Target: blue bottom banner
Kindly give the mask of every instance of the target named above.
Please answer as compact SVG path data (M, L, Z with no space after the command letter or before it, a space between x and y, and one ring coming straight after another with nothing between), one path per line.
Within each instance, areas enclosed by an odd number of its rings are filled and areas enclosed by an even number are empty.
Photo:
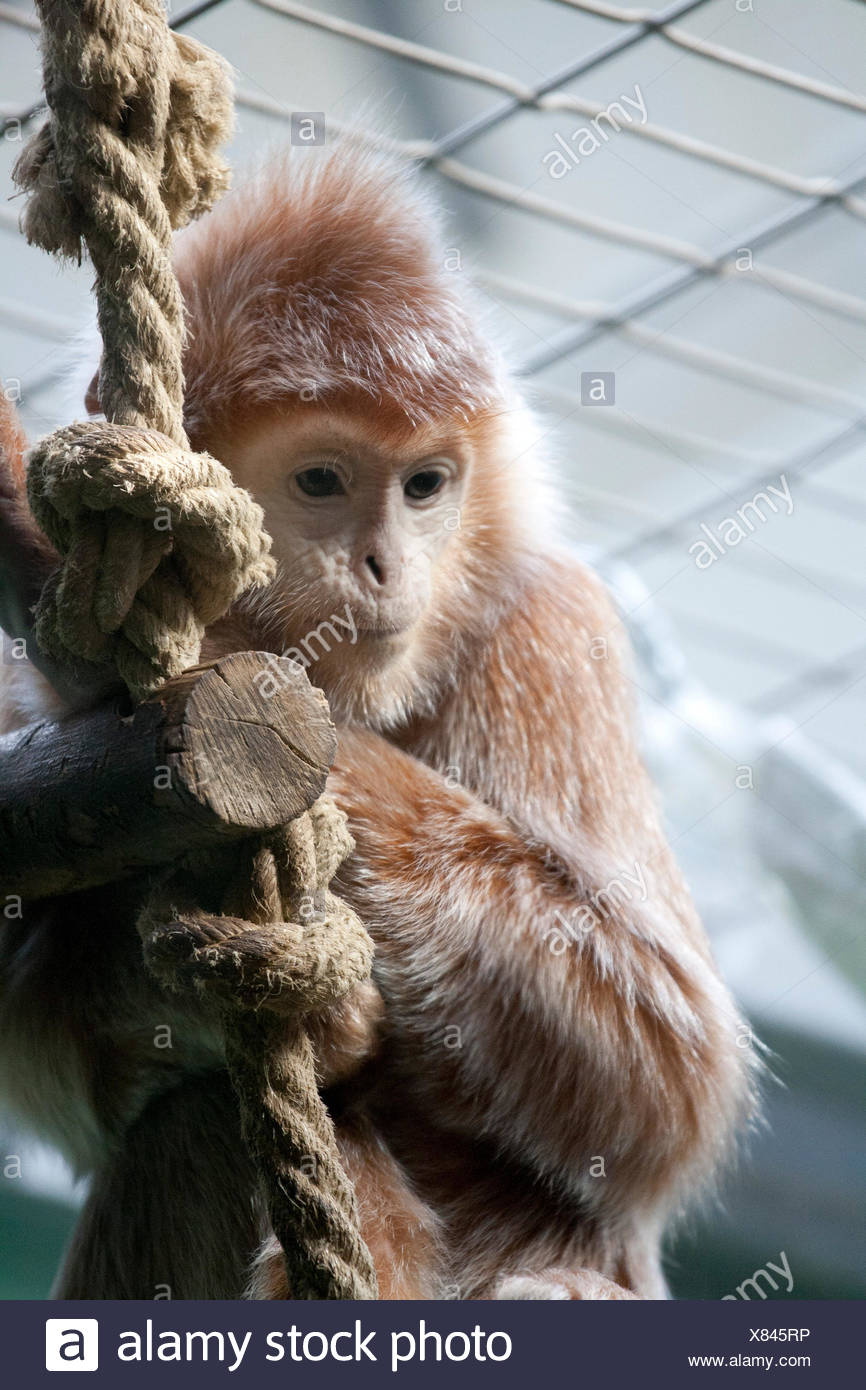
M17 1390L52 1384L56 1372L78 1371L92 1376L93 1385L210 1387L327 1386L532 1386L539 1374L562 1376L568 1384L632 1387L636 1382L671 1387L752 1381L755 1373L781 1385L833 1387L850 1383L862 1341L863 1307L855 1301L791 1302L594 1302L572 1308L560 1302L486 1302L470 1303L10 1302L0 1303L3 1383Z

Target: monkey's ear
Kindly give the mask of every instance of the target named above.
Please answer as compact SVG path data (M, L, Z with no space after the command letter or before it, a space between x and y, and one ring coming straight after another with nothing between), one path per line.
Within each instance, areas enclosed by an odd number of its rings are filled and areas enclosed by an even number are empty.
M102 408L100 402L98 393L99 381L99 371L97 370L90 382L85 393L84 404L88 414L93 415L101 413Z

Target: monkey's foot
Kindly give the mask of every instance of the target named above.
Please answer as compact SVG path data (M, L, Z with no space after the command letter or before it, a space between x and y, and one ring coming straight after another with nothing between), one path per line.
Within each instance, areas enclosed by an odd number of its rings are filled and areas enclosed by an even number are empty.
M503 1277L494 1289L493 1298L497 1300L634 1300L638 1296L595 1271L586 1269L575 1271L554 1267L537 1273L516 1274Z

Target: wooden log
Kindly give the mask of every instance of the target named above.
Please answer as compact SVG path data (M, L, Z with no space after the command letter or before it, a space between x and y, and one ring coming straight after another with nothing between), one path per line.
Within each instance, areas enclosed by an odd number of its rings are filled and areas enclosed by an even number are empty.
M209 666L190 669L125 716L119 701L55 722L42 722L0 738L0 889L26 899L55 895L118 880L148 868L172 862L185 852L281 825L303 813L323 791L337 743L325 699L296 664L267 654L248 652L230 655Z

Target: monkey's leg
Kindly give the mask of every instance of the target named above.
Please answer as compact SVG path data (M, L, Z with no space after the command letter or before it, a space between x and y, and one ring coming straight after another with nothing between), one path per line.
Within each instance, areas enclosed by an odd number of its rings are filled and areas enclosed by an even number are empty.
M264 1229L257 1197L256 1176L241 1138L236 1103L225 1073L214 1071L190 1076L173 1089L152 1099L126 1135L123 1146L93 1178L91 1191L69 1245L52 1295L60 1299L123 1299L228 1299L241 1297L249 1264Z
M362 1235L371 1253L377 1275L380 1300L440 1298L443 1284L441 1248L437 1223L432 1211L414 1194L405 1175L368 1119L355 1116L336 1125L336 1133L343 1164L355 1188ZM257 1256L250 1277L248 1296L254 1299L285 1299L290 1297L281 1249L274 1236L268 1237Z
M497 1300L637 1300L638 1295L591 1269L570 1270L562 1267L553 1266L537 1273L515 1274L503 1277L495 1286L492 1297Z
M483 1297L499 1300L666 1300L669 1296L661 1265L657 1223L648 1223L632 1231L627 1239L621 1231L617 1240L599 1238L558 1253L527 1250L524 1258L511 1256L500 1268L509 1271L491 1279Z

